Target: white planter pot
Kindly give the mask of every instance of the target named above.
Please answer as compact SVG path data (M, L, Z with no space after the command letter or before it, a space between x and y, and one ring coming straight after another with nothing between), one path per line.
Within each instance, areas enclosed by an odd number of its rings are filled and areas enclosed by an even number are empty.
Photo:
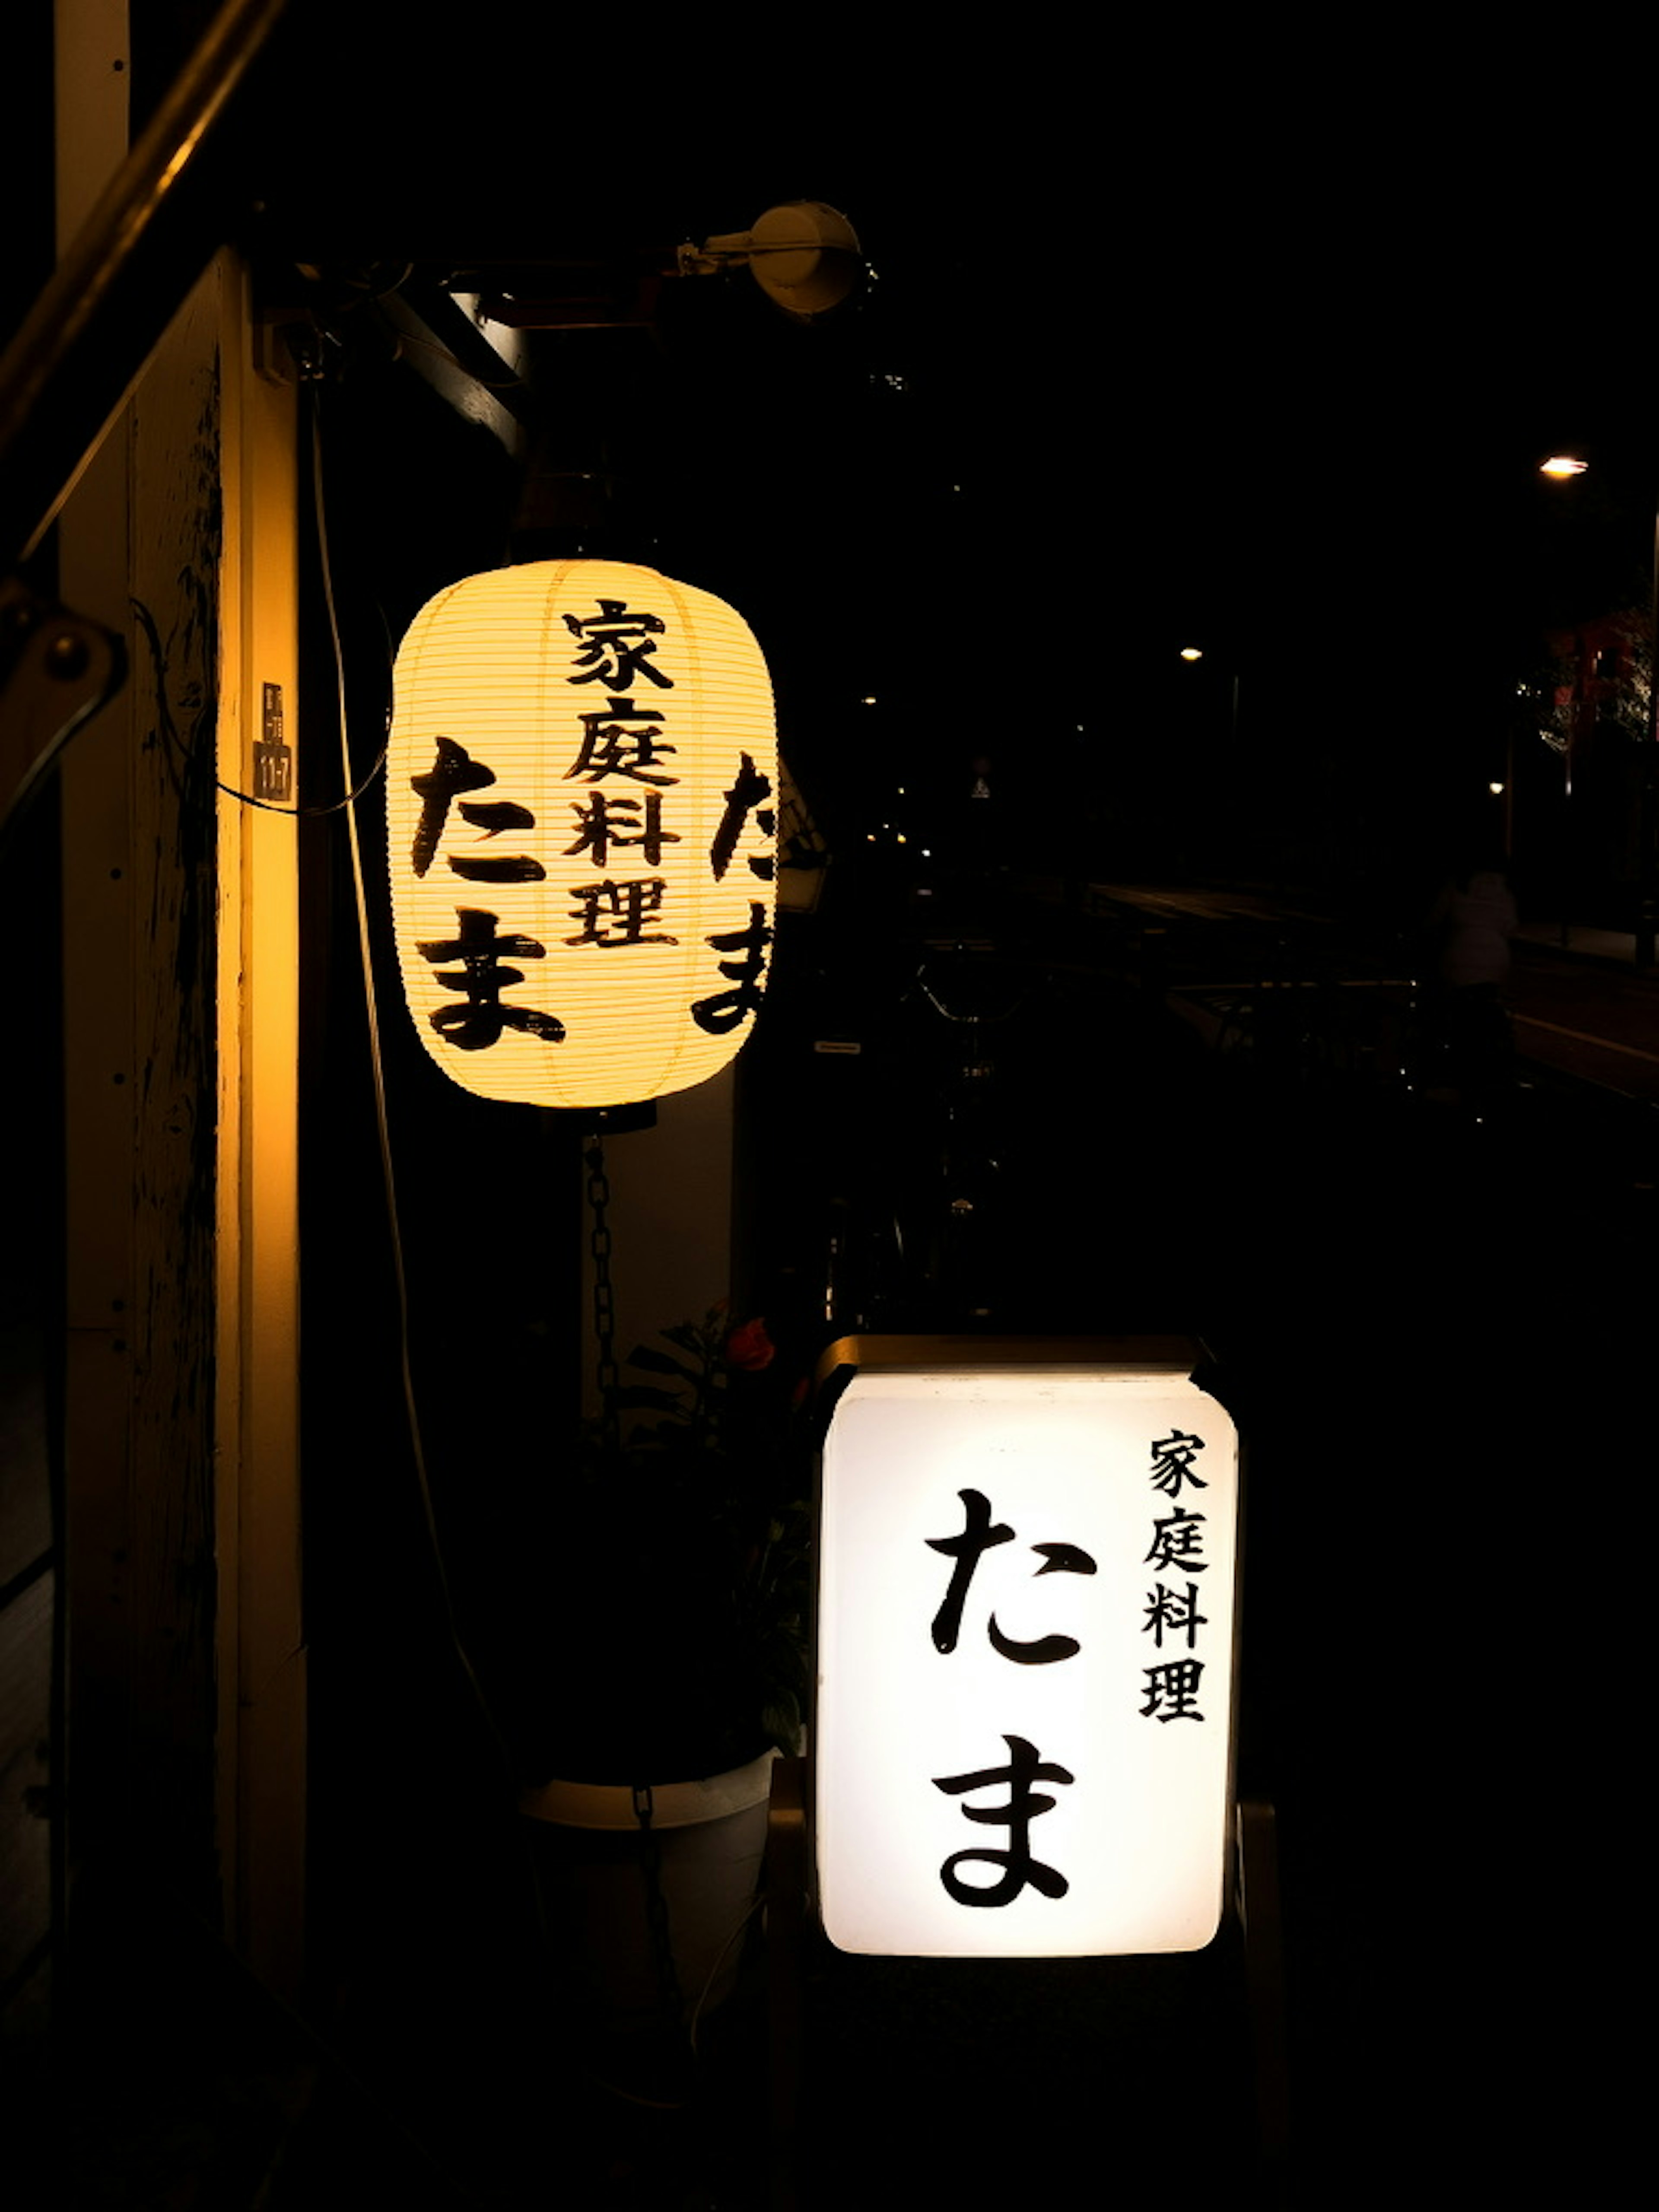
M605 2030L621 2035L660 2027L665 2015L663 1982L648 1906L647 1845L629 1788L555 1781L522 1793L520 1809L536 1824L536 1852L553 1943L575 1971ZM720 2004L735 1983L745 1919L758 1893L766 1838L771 1768L776 1754L769 1751L748 1765L711 1778L653 1786L651 1826L684 2025Z

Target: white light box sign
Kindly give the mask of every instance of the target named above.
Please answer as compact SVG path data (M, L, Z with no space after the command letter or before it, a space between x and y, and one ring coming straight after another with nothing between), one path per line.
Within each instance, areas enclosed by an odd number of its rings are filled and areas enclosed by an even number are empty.
M1187 1951L1206 1945L1218 1927L1229 1831L1238 1465L1237 1431L1226 1412L1179 1371L858 1373L838 1401L824 1442L820 1537L816 1825L820 1911L830 1942L848 1953L920 1956L1052 1956Z

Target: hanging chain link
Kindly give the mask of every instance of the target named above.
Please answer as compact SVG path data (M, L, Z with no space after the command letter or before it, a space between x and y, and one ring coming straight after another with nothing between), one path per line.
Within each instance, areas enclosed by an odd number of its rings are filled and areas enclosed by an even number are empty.
M615 1319L614 1292L611 1273L611 1239L606 1215L611 1195L601 1138L596 1133L583 1158L587 1170L586 1194L592 1218L590 1247L593 1269L593 1322L597 1352L596 1374L607 1449L617 1449L620 1440L619 1373L614 1349ZM674 1960L667 1905L661 1884L661 1846L653 1826L654 1800L650 1784L633 1788L633 1809L640 1828L647 1923L664 2011L677 2033L683 2030L683 1998Z
M611 1238L607 1219L610 1193L602 1139L596 1134L584 1157L588 1173L586 1194L592 1216L590 1247L593 1267L593 1321L597 1352L596 1375L606 1450L615 1451L620 1445L619 1372L614 1352L615 1309L611 1269Z

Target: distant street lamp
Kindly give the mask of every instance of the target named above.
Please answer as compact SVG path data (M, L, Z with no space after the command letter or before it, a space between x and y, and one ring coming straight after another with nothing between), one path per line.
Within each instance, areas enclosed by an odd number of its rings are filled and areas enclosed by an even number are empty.
M1638 896L1635 937L1635 965L1642 969L1654 967L1659 936L1659 509L1656 507L1653 558L1650 568L1650 669L1645 737L1640 746L1637 837ZM1540 472L1559 482L1584 473L1589 465L1575 456L1556 455L1540 464Z

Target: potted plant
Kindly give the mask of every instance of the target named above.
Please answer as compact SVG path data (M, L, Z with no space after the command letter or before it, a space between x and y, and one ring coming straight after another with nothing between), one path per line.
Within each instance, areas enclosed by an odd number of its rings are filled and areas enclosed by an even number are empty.
M526 1784L521 1804L538 1826L538 1847L563 1900L565 1927L609 1986L603 2003L613 2027L642 2026L668 2002L688 2016L755 1894L764 1837L770 1759L798 1748L807 1681L809 1482L803 1388L793 1387L760 1318L735 1328L719 1305L629 1355L631 1375L539 1498L529 1601L521 1609L511 1718ZM659 1898L673 1933L675 1963L664 1955Z

